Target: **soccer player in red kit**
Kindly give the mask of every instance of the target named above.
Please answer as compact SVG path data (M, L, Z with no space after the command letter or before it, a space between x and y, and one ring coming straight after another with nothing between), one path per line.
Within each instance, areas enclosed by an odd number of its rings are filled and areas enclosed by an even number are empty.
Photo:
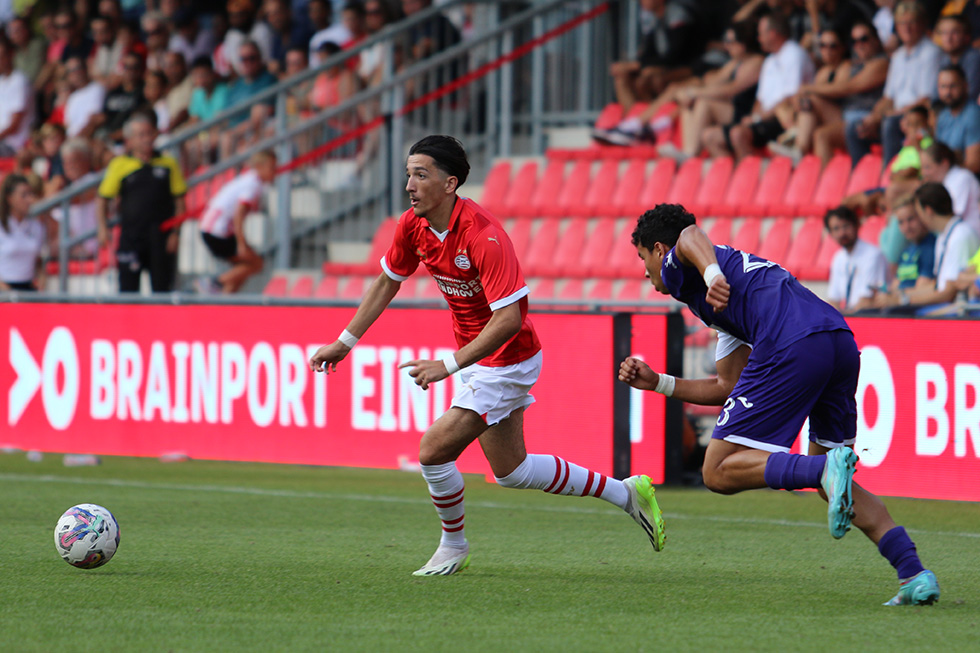
M463 383L448 409L421 437L419 461L443 529L440 544L430 560L413 574L420 576L455 574L468 566L470 558L464 527L464 481L454 462L470 443L478 439L498 484L508 488L533 488L556 494L599 497L620 507L642 526L658 552L664 544L664 523L648 476L635 476L619 481L570 463L557 456L526 453L523 435L523 411L535 400L529 393L542 368L541 346L528 315L528 288L511 242L498 221L473 201L456 195L470 171L463 145L451 136L429 136L412 145L407 161L407 190L412 208L400 216L392 244L381 262L382 271L367 292L351 322L336 341L320 348L310 360L311 370L331 372L383 312L404 282L422 263L437 282L451 310L458 351L442 360L415 360L402 364L423 390L459 371Z

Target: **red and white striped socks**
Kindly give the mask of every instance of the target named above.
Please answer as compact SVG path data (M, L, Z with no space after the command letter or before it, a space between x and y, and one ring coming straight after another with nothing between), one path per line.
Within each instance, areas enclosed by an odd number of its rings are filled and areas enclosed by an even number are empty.
M495 477L498 484L503 487L521 489L539 489L552 494L582 496L591 496L605 500L625 510L628 502L628 492L621 481L570 463L557 456L551 455L528 454L524 461L510 474L503 478Z
M442 522L441 544L461 548L466 544L464 525L465 514L464 499L464 480L454 462L436 465L420 465L423 477L427 483L433 503Z

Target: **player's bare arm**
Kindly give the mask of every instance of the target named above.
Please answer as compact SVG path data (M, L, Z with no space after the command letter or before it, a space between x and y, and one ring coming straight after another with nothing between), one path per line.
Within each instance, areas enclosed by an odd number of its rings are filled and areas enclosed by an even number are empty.
M362 337L370 327L374 323L396 295L402 283L392 279L382 272L371 285L346 330L356 338ZM338 363L343 360L352 348L338 339L331 343L320 347L309 361L310 369L315 372L335 372Z
M487 357L499 349L519 332L523 323L519 304L516 302L495 311L486 325L477 337L454 354L454 359L460 368L469 366ZM399 368L410 368L409 373L424 391L429 385L447 378L450 374L444 361L414 360L401 364Z
M671 396L681 401L701 405L723 405L730 394L747 362L751 348L743 345L716 363L718 376L698 379L688 379L676 378ZM644 362L634 357L629 357L621 363L618 378L632 387L643 390L656 391L661 375Z
M680 234L675 249L676 256L681 264L696 267L703 276L708 271L706 283L708 287L706 298L707 302L718 312L723 311L727 306L730 294L730 287L719 267L713 244L704 232L696 225L687 226Z

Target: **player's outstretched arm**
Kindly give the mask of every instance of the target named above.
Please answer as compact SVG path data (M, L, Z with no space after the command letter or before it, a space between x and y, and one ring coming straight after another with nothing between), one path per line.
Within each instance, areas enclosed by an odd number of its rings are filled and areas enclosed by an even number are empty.
M454 354L449 364L455 363L457 369L469 366L485 358L498 350L519 332L523 323L519 303L516 302L494 311L489 321L477 337ZM409 373L422 389L427 389L430 384L445 379L456 370L447 369L447 363L443 361L413 360L402 364L398 368L410 368Z
M730 287L719 266L713 245L707 235L696 225L692 225L682 230L675 247L676 255L682 264L696 267L704 277L707 288L706 301L718 312L723 311L727 306L730 294Z
M346 331L354 340L359 339L378 318L395 296L400 288L401 282L393 280L382 272L371 285L360 304L354 317L349 324ZM331 343L320 347L310 360L309 364L312 371L329 373L335 371L337 364L345 358L352 348L353 344L343 342L339 339Z
M626 358L621 364L618 376L619 380L641 390L658 391L684 402L701 405L723 405L733 388L747 362L751 349L747 346L742 346L723 359L717 361L718 376L698 379L673 378L673 385L661 381L673 377L655 372L645 362L633 357Z

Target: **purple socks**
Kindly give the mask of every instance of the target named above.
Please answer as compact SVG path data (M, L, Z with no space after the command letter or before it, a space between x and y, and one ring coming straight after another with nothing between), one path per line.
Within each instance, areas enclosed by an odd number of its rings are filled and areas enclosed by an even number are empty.
M820 487L821 478L826 461L826 455L808 456L778 452L770 455L767 461L764 476L767 486L774 489L794 490L808 488L815 489Z
M897 526L884 534L878 544L879 552L885 557L896 570L900 580L911 578L924 570L917 554L915 546L903 527Z

